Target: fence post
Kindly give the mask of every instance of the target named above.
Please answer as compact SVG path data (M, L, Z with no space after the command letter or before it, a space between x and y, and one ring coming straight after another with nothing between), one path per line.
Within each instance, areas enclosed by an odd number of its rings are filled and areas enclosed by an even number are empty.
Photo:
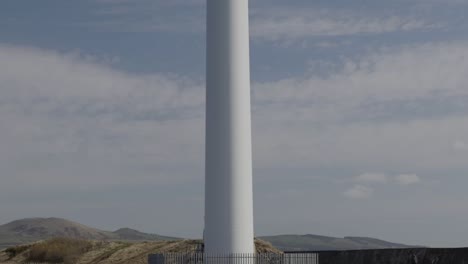
M153 254L148 256L148 263L151 264L319 264L319 254L315 253L284 253L279 254L273 253L247 254L240 253L228 254L211 254L186 252L188 253L175 253Z

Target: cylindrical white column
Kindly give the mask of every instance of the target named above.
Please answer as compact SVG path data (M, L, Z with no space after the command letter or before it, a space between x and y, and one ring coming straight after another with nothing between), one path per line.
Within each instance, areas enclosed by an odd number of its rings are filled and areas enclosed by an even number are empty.
M205 221L204 240L206 253L254 253L252 173L251 124L250 93L249 28L248 7L248 0L207 0L207 50L206 135Z

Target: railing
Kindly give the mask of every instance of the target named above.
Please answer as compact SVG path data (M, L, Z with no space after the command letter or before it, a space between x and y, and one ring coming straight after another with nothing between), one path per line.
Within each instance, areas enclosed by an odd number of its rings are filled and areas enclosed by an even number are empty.
M314 253L286 254L267 253L253 254L215 254L193 253L166 253L164 254L159 254L149 255L148 260L148 264L319 264L319 255Z

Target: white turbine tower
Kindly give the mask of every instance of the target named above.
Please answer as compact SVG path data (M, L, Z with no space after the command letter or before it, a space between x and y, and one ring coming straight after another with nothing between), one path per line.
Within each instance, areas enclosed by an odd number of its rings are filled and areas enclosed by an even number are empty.
M221 254L242 253L254 253L252 171L251 128L250 89L249 33L248 0L207 0L207 50L206 133L205 224L204 236L205 252Z

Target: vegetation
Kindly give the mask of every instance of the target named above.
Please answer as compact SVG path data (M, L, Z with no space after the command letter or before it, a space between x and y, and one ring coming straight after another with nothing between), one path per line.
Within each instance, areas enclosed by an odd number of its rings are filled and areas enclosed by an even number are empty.
M58 263L69 264L73 263L90 264L109 263L132 264L140 264L147 263L147 258L149 254L165 253L182 253L195 252L200 249L202 241L198 240L159 241L143 242L109 241L84 240L65 238L56 238L25 245L12 247L0 252L0 263L9 263L13 264L28 263ZM261 253L281 253L267 242L259 240L255 241L257 252Z
M110 258L112 255L121 250L131 246L132 244L133 243L125 242L116 242L120 244L120 245L108 249L103 253L95 258L94 257L93 263L100 263L100 262Z
M22 253L32 247L32 245L18 245L20 246L15 246L7 248L5 251L8 254L9 258L13 258L18 255Z
M283 252L277 249L269 242L259 239L256 238L255 240L255 244L256 252L259 253L274 253L279 254L283 253Z
M67 238L55 238L37 243L31 246L29 250L29 255L27 259L30 262L37 262L41 263L45 262L50 263L63 263L68 264L75 263L78 257L83 254L91 250L93 246L92 242L84 240L73 239Z
M28 218L14 221L0 226L0 250L17 245L33 243L39 241L56 237L63 237L79 239L83 239L101 241L130 241L134 242L141 241L167 241L182 240L178 238L163 236L155 234L149 234L128 228L122 228L113 232L109 231L101 230L83 225L69 220L57 218Z

